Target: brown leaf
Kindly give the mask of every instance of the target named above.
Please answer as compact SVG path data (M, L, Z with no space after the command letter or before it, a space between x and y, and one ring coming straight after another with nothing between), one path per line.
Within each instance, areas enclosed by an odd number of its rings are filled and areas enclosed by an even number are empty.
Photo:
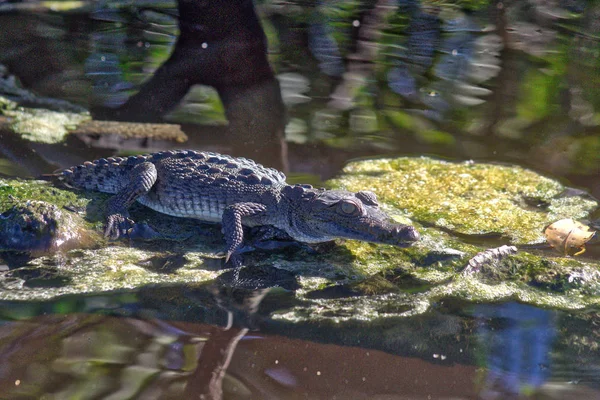
M585 244L594 236L595 232L586 225L572 219L564 219L557 221L546 227L544 233L549 245L565 255L572 255L576 256L585 252Z

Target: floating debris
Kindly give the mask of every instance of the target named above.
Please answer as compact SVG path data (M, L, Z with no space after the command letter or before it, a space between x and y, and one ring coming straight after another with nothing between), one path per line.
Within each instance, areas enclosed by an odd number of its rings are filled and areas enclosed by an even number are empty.
M594 236L595 232L590 229L590 227L572 219L563 219L553 223L545 228L544 233L550 246L567 256L571 255L576 256L585 252L585 244Z

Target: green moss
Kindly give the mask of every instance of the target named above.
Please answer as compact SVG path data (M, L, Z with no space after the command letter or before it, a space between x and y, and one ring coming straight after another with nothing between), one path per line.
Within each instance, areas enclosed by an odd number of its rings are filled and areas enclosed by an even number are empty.
M61 208L65 207L84 208L88 205L90 199L85 197L79 196L75 193L69 191L56 188L47 182L40 181L13 179L9 180L0 178L0 214L14 205L25 201L34 200L47 202L55 205Z
M147 267L144 261L162 253L129 247L109 246L101 249L75 250L59 256L50 256L33 259L26 267L17 268L5 273L0 276L0 299L7 300L44 300L67 294L75 294L96 293L117 290L140 288L145 285L154 284L196 283L209 281L215 278L220 272L197 268L192 262L168 273L163 273ZM11 290L8 284L24 278L18 272L23 268L33 268L46 271L48 275L61 276L63 284L48 285L41 287L28 287L26 278L20 290ZM215 254L204 254L209 258Z
M334 187L342 187L352 191L369 190L376 192L382 202L392 205L415 220L460 234L473 235L499 234L508 237L513 244L538 243L545 241L542 232L544 226L561 218L585 218L598 205L595 201L581 197L557 197L565 189L560 183L519 167L468 162L453 163L427 158L400 158L355 162L350 164L344 169L342 177L329 183Z
M91 119L90 115L87 113L58 112L41 109L36 109L18 108L18 109L3 112L6 116L11 117L11 121L10 125L12 130L27 140L42 143L58 143L64 140L69 130L75 129L78 125Z

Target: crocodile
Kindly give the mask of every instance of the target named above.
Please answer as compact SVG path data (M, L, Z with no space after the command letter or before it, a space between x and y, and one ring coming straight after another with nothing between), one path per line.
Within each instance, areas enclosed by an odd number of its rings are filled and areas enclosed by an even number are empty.
M268 168L246 158L237 158L216 153L187 150L176 150L136 156L104 158L60 171L56 176L67 185L79 189L98 191L114 194L107 203L104 234L111 239L128 236L135 223L129 217L128 208L136 201L154 210L168 215L221 223L226 244L225 261L238 256L244 240L243 227L272 226L297 241L307 243L327 242L337 238L344 238L407 247L419 240L419 234L413 226L395 223L380 208L375 194L369 191L352 192L341 190L317 189L305 184L287 184L285 174L275 169Z

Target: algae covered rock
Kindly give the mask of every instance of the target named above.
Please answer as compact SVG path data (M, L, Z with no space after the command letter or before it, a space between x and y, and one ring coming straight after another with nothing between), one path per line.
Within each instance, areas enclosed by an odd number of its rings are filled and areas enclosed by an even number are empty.
M85 210L90 200L78 196L71 192L58 189L45 182L38 181L14 180L0 179L0 251L55 251L63 247L78 247L95 240L94 236L94 224L85 221L81 214L76 209Z
M71 112L60 112L41 109L17 108L18 109L5 111L4 114L11 118L9 126L16 133L25 139L30 141L42 143L58 143L63 141L70 130L74 129L83 122L91 120L91 116L86 112L75 113Z
M512 245L544 243L543 227L561 218L585 219L598 205L596 201L586 196L569 194L564 186L558 182L521 167L469 162L454 163L423 157L372 160L351 163L345 167L340 178L331 182L332 186L345 188L352 191L374 190L381 201L403 211L414 220L459 234L468 235L484 235L497 234L508 238Z
M424 313L437 303L446 299L473 302L496 302L516 299L524 303L561 309L579 309L600 304L600 263L588 258L561 257L555 252L526 244L543 242L543 227L554 220L566 217L578 219L587 217L598 204L591 197L568 189L559 183L522 168L487 164L452 163L424 158L399 158L395 159L354 162L347 166L340 177L329 182L330 187L374 191L383 207L395 220L415 225L423 238L415 245L405 248L347 240L310 249L299 245L296 249L253 251L244 255L245 269L237 272L225 269L220 254L224 247L220 226L204 224L193 220L166 216L139 205L132 206L131 215L136 222L145 221L163 236L150 242L119 241L113 244L101 238L104 205L109 195L93 192L75 192L58 189L45 182L13 180L0 181L0 209L14 229L43 237L57 231L51 225L58 214L76 215L82 228L100 238L92 244L31 257L21 262L9 262L9 269L0 272L0 300L48 299L65 294L95 293L114 290L137 290L148 285L195 284L220 279L239 286L241 276L252 277L250 285L268 287L281 285L255 271L281 271L294 277L298 284L292 295L294 301L278 307L271 315L275 320L298 321L366 321ZM516 244L518 248L504 246L511 251L492 250L502 244ZM33 229L27 230L24 221L33 221ZM40 211L40 216L27 207L27 203Z
M80 217L76 214L62 211L55 205L41 201L29 201L17 205L0 215L0 249L17 251L32 250L55 250L72 241L80 242L82 233L78 228L82 225L82 221L76 221Z
M64 100L41 97L22 87L16 77L9 74L6 67L0 64L0 113L8 117L8 128L25 139L30 141L42 143L58 143L63 141L69 130L76 128L80 123L90 120L91 116L83 107L72 104Z
M74 192L54 187L49 182L0 178L0 259L6 263L0 270L0 300L47 300L61 295L97 293L115 290L133 289L153 284L198 283L215 279L220 268L217 254L223 247L214 229L206 228L203 234L193 221L170 217L149 211L140 206L133 207L132 214L138 221L146 218L164 234L165 239L149 243L144 242L134 243L123 241L112 243L102 237L103 212L107 194L93 192ZM166 240L174 231L180 235L179 240ZM195 234L196 238L190 241L183 240Z

